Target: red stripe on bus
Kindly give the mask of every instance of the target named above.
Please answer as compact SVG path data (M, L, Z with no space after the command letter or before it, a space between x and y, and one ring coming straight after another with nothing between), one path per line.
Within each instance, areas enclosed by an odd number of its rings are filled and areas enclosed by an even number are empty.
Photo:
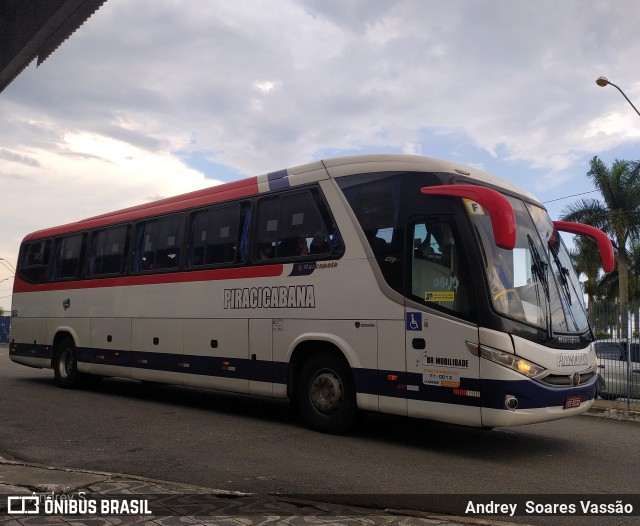
M281 276L283 271L283 265L274 265L256 266L248 267L176 272L95 279L90 279L39 284L30 284L16 277L13 292L17 293L99 288L161 284L244 279L274 277Z
M47 237L119 223L132 221L151 216L176 212L187 209L200 207L229 200L253 196L259 194L257 176L240 181L224 184L169 198L85 219L77 222L38 231L27 235L22 242Z

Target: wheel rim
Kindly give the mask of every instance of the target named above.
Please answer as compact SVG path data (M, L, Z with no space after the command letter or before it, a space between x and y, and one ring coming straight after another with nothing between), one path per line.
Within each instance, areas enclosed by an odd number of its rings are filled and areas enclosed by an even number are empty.
M343 386L340 378L334 371L328 370L321 370L315 377L311 383L309 392L311 404L316 411L321 414L326 416L334 414L341 407L343 398Z
M66 378L69 376L73 369L73 356L69 349L65 348L61 350L59 362L59 372L61 377Z

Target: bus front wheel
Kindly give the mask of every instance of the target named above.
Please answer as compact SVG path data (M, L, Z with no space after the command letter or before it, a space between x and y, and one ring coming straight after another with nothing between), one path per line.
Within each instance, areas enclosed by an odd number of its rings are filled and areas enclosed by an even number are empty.
M327 433L340 434L349 431L355 423L357 412L354 381L348 364L344 358L330 353L322 353L311 357L303 364L300 370L298 388L296 392L296 404L299 414L306 425L315 430Z
M60 341L56 347L53 366L56 384L60 387L65 388L71 388L76 387L79 382L80 374L77 369L77 357L75 345L71 338L65 338Z

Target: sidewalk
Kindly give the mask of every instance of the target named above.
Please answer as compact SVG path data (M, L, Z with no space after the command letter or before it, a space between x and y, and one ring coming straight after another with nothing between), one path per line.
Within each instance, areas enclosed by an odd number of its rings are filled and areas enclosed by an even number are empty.
M627 408L627 401L618 401L596 400L590 409L586 414L590 416L597 416L621 420L625 420L640 421L640 401L632 401Z
M314 524L366 525L441 526L494 525L509 526L515 523L474 518L431 515L419 512L395 510L378 510L275 496L260 496L155 480L128 475L80 470L60 469L0 459L0 526L27 525L126 525L133 524L174 525L240 525L244 526L266 524L292 526ZM85 506L94 501L108 500L121 504L123 500L128 502L131 510L134 505L142 509L142 513L137 512L130 515L100 514L101 504L95 505L98 512L87 515L69 514L65 515L47 514L44 502L45 496L53 494L59 498L62 494L72 496L77 504L79 498ZM37 499L39 514L15 513L20 510L33 511ZM7 514L9 505L14 513Z

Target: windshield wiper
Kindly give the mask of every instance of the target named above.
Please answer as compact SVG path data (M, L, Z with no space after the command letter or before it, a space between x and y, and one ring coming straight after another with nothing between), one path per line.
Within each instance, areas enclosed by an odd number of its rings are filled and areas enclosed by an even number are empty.
M549 297L549 285L547 275L547 269L548 265L541 257L530 234L528 234L527 237L530 249L532 260L532 271L542 285L546 296Z
M530 234L527 234L527 237L531 254L532 262L532 272L536 279L542 286L545 296L545 302L547 336L551 338L553 336L550 309L550 300L549 283L547 275L547 269L548 265L542 258ZM540 300L538 296L538 305L540 305Z
M553 257L559 272L558 277L562 286L562 290L563 290L567 299L568 305L572 305L571 293L568 278L569 270L563 266L556 252L550 247L550 251Z
M561 290L564 296L563 303L563 311L565 315L565 319L567 324L567 329L569 326L569 321L573 321L574 330L578 331L580 327L573 308L571 291L573 291L578 299L580 292L576 289L574 281L570 277L570 273L569 269L562 265L559 255L559 245L553 245L549 242L549 249L552 255L557 270L554 274L559 282ZM581 309L578 305L577 310Z

